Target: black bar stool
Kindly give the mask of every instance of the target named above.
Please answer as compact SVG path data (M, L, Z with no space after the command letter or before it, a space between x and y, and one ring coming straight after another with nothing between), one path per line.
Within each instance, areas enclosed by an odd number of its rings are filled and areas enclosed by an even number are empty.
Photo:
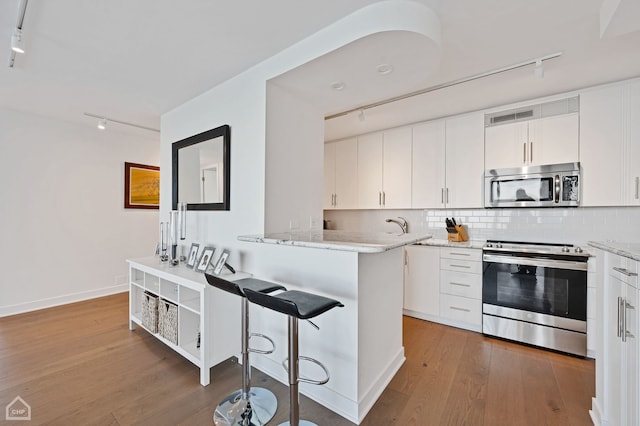
M251 278L242 279L237 281L228 281L213 275L205 274L208 283L217 288L239 296L243 298L241 308L241 341L242 371L242 388L229 395L220 402L214 413L214 422L216 426L262 426L272 419L277 409L277 400L274 393L264 388L251 387L251 375L249 359L249 352L269 354L275 350L275 343L268 337L261 334L249 333L249 303L244 292L250 290L259 294L264 294L287 289L283 286L274 283ZM274 346L269 350L249 349L249 339L254 336L267 339Z
M298 349L298 320L313 318L335 307L344 307L342 303L336 300L305 292L294 290L285 291L274 295L269 295L246 288L245 292L246 298L251 302L284 314L288 315L288 369L286 365L287 359L283 364L288 372L290 396L290 406L289 421L283 423L279 426L287 425L296 426L304 425L309 426L316 426L313 422L299 419L299 393L298 386L300 381L320 385L329 382L329 373L325 366L315 359L299 356ZM322 380L313 380L299 376L299 359L313 362L321 367L326 372L326 378Z

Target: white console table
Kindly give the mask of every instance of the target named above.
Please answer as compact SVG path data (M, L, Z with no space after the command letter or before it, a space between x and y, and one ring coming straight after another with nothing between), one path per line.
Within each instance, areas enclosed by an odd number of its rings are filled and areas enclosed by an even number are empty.
M210 383L210 368L232 356L236 356L240 351L240 298L216 289L208 284L203 273L188 268L184 265L171 266L167 262L161 263L157 257L129 260L130 302L130 329L134 331L136 324L143 328L141 311L144 293L148 292L178 305L178 342L177 346L157 333L152 333L155 337L200 368L200 382L204 387ZM251 277L247 273L238 272L234 274L229 273L223 277L231 281ZM200 335L199 349L197 344L199 331Z

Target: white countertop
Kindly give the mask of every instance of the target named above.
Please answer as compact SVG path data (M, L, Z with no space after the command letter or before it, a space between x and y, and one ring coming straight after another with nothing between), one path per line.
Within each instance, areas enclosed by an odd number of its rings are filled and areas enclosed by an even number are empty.
M262 235L253 235L239 236L238 240L248 242L285 245L333 250L358 252L363 253L377 253L412 244L431 238L430 234L377 233L369 232L355 232L326 230L312 232L278 233Z
M640 262L640 243L607 242L597 241L590 241L588 244L591 246L620 255L626 257L633 259Z
M448 247L471 248L478 249L482 249L486 242L483 240L473 240L462 242L455 242L449 241L445 239L428 239L416 243L416 245L433 246Z

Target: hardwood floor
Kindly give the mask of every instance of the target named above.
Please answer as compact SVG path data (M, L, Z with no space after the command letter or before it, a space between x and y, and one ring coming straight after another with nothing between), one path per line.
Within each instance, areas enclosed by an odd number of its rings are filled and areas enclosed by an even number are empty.
M128 293L0 319L0 423L4 422L4 407L19 395L32 407L32 423L52 425L193 425L212 424L212 412L219 400L240 386L240 366L233 360L228 360L212 368L212 385L200 387L198 369L143 330L128 331ZM367 426L414 425L591 425L588 411L594 391L594 362L485 337L480 334L405 317L404 326L406 362L362 423ZM322 425L343 426L352 423L302 396L301 416ZM254 369L252 384L272 389L278 397L280 408L271 424L276 425L286 420L288 413L288 395L286 387Z

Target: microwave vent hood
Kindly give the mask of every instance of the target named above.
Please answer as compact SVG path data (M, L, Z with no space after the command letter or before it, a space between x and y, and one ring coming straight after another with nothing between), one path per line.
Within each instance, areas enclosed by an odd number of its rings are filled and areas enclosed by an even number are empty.
M579 96L554 101L526 106L518 108L501 111L488 114L485 114L485 127L491 127L511 123L536 119L572 113L579 112Z

